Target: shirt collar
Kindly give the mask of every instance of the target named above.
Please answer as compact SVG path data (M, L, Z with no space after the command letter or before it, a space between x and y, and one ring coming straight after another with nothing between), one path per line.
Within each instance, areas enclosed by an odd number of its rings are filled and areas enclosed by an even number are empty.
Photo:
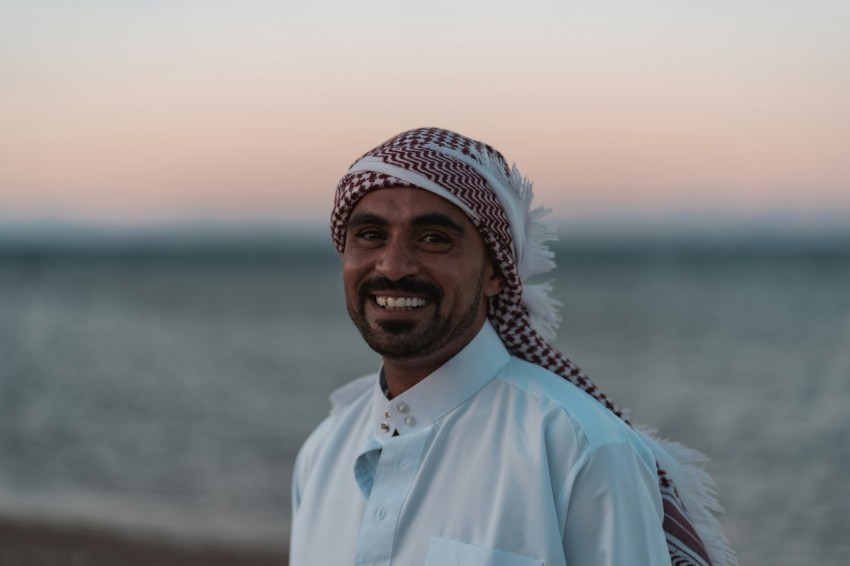
M388 400L379 382L374 386L371 414L371 428L378 438L387 439L397 432L401 435L413 433L428 426L464 402L485 385L509 362L510 356L488 320L473 340L455 356L420 382L392 400Z

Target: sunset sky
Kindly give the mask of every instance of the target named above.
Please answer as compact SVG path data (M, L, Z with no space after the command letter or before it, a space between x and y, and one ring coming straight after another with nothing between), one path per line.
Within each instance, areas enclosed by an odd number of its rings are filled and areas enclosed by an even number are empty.
M534 181L539 202L555 208L555 218L597 214L672 215L680 212L760 216L774 214L800 219L850 212L850 6L846 0L697 0L501 2L415 1L92 1L4 0L0 6L0 221L65 220L127 224L198 219L326 220L336 182L355 157L402 130L429 125L445 127L493 144Z

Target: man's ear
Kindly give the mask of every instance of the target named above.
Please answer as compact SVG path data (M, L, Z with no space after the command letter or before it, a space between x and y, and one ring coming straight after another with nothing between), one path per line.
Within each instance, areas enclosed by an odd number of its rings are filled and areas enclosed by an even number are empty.
M505 279L496 265L492 255L488 253L485 268L483 286L483 295L488 298L498 295L505 286Z

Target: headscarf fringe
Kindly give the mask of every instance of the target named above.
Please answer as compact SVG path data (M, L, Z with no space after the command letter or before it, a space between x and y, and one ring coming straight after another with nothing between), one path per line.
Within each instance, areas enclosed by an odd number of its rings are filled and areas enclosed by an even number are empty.
M723 509L716 497L716 481L703 469L709 460L705 455L698 451L671 440L660 437L654 428L639 425L634 427L647 440L659 464L667 473L675 486L690 519L695 529L702 540L714 566L740 566L737 558L721 528L715 513L723 513Z
M547 273L555 268L554 253L545 243L557 239L554 227L551 223L543 221L544 217L550 213L551 209L540 206L532 210L533 192L533 183L522 175L515 164L511 165L510 176L505 173L505 164L489 152L478 152L476 155L510 191L515 197L519 205L521 224L517 231L522 231L522 247L517 258L517 270L524 283L531 277Z
M558 240L553 224L541 220L552 211L542 206L527 212L527 220L525 229L527 246L525 255L522 259L522 263L519 267L520 276L525 280L533 276L547 273L556 267L554 252L549 248L546 242Z
M531 325L544 339L551 343L555 340L561 320L558 309L562 306L561 302L551 296L552 282L548 281L543 283L523 285L522 301L528 311Z

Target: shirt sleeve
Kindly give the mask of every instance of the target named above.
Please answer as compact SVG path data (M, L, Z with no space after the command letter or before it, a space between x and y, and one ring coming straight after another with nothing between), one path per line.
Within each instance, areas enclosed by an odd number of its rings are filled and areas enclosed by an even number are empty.
M666 566L671 564L663 529L663 509L654 465L650 466L629 442L610 442L589 450L584 460L578 463L579 470L564 488L570 490L563 539L564 550L567 564L579 566L610 566L626 564L637 566Z

